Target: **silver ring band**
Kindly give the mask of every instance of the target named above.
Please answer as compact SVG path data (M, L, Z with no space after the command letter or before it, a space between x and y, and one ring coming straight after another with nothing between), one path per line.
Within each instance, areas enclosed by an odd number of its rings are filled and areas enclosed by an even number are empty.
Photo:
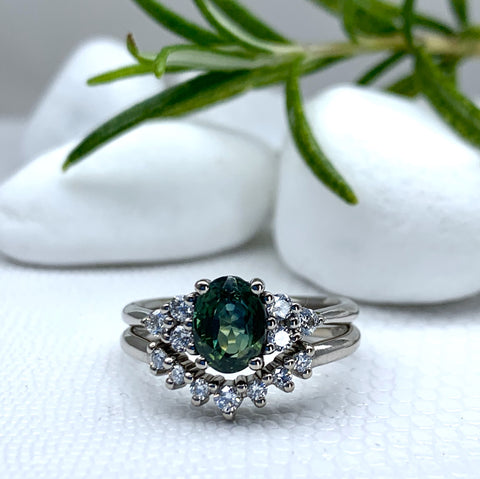
M313 310L323 318L322 326L316 328L312 335L301 339L308 341L315 348L315 355L312 362L312 368L339 360L351 354L358 348L360 340L360 332L356 326L351 324L358 315L358 306L348 298L338 297L313 297L297 296L290 299ZM160 308L170 300L170 298L156 298L132 302L125 306L122 312L122 320L131 327L122 333L121 341L122 349L130 356L147 364L150 362L148 350L148 346L154 339L142 324L144 318Z
M352 300L340 297L290 297L284 294L273 294L266 291L263 281L257 278L248 282L236 276L225 276L212 281L203 279L196 282L194 292L169 298L157 298L132 302L123 309L122 318L128 325L121 338L122 349L129 355L149 365L152 373L157 376L166 375L166 386L170 389L179 389L189 384L192 406L203 406L211 397L226 419L232 419L244 399L249 398L257 408L265 406L268 387L272 385L287 393L294 391L296 378L307 379L311 377L313 368L344 358L354 352L359 345L360 331L351 323L358 316L358 307Z

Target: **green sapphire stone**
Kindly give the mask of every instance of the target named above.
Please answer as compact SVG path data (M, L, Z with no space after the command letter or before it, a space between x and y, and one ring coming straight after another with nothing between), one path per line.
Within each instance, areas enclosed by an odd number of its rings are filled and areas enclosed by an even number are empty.
M193 334L195 346L198 353L204 357L209 365L218 371L226 373L238 372L246 368L250 360L262 353L265 339L267 314L266 309L259 297L251 292L250 284L241 278L233 276L226 276L216 279L210 283L208 292L198 297L196 301L193 317Z

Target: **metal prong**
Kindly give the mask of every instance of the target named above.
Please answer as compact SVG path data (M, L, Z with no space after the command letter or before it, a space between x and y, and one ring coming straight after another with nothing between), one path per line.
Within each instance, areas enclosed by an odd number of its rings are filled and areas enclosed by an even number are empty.
M162 374L164 372L161 370L156 368L153 363L150 363L150 371L154 376L158 376Z
M288 382L284 385L283 390L284 392L289 393L293 392L294 388L295 390L295 385L293 381L289 382Z
M294 367L295 362L294 358L290 357L286 357L283 362L285 367L290 370Z
M262 369L264 365L264 362L262 357L253 357L249 362L249 368L255 371Z
M168 331L164 331L161 336L161 340L166 343L169 343L170 341L170 333Z
M310 368L305 371L305 372L300 374L300 376L304 379L309 379L312 375L312 369Z
M205 358L201 356L198 356L195 360L195 364L198 369L205 369L208 367L207 362Z
M297 331L290 335L291 342L294 343L300 340L301 340L302 336L300 332Z
M254 405L258 408L261 408L265 406L266 404L266 399L264 396L253 401Z
M269 305L273 304L275 300L274 296L272 293L268 292L265 291L261 296L263 303L268 306Z
M236 417L235 416L236 411L232 411L228 412L222 412L223 417L228 420L232 420Z
M192 373L187 371L184 375L184 380L186 384L191 384L193 382L194 378Z
M195 289L198 294L202 295L208 292L209 288L210 280L206 279L200 279L202 280L198 280L195 284Z
M299 317L295 315L292 315L288 318L289 326L292 329L298 329L301 325L301 321Z
M196 355L197 353L195 346L196 345L192 342L188 344L186 350L187 353L192 355Z
M157 344L156 342L152 342L148 344L146 350L147 353L150 354L154 351L157 346Z
M202 406L203 405L207 403L209 399L209 396L206 397L206 398L202 400L202 399L194 397L191 398L191 404L196 407Z
M247 384L246 377L242 375L241 375L236 378L235 382L235 386L238 394L243 397L246 395L248 386Z
M175 324L175 322L173 318L169 316L165 316L163 320L163 324L168 327L170 328L171 327Z
M309 357L313 357L315 354L315 350L313 346L309 344L306 344L304 348L306 353Z
M190 304L193 305L195 301L197 296L198 296L198 293L194 292L196 293L191 293L185 296L185 301Z
M267 386L271 385L273 382L273 376L271 373L267 373L262 376L262 380L265 384Z
M168 376L165 381L166 386L169 390L173 390L175 387L175 385L172 378L169 376Z
M215 394L218 390L219 389L219 385L213 382L212 382L208 384L209 391L211 394Z
M266 355L272 354L276 349L275 345L272 343L266 343L264 352Z
M277 323L275 318L271 317L269 317L266 322L266 328L271 331L276 329L277 327Z
M188 331L191 331L193 327L193 323L192 319L188 318L190 319L186 319L183 324L184 328Z
M297 313L301 311L302 310L302 306L298 303L293 303L290 308L290 311L293 313Z
M252 292L256 295L260 296L265 290L265 286L264 282L260 279L259 278L255 278L250 281L250 288Z
M172 368L175 363L175 362L174 358L170 357L166 357L163 362L164 366L165 369L168 370Z
M160 308L159 309L162 314L165 314L169 312L170 308L170 307L169 303L166 303Z

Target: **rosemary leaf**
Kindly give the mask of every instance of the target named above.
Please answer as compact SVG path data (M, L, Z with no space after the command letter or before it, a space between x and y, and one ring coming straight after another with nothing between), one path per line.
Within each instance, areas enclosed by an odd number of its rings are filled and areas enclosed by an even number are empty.
M342 10L343 26L345 32L352 42L357 43L356 28L356 19L357 9L356 0L343 0Z
M415 74L409 74L399 79L389 86L385 88L385 91L407 97L412 98L416 97L420 92L420 88L417 81Z
M403 31L408 45L412 48L415 48L414 43L413 34L412 30L414 22L414 10L415 0L405 0L403 6L402 10L402 14L404 21Z
M87 81L88 85L93 86L112 82L117 80L124 79L129 77L143 75L147 74L151 74L153 69L152 64L135 64L127 66L121 68L110 71L104 73L91 78Z
M468 7L467 0L450 0L450 6L457 19L459 23L463 28L467 27L468 23Z
M155 55L146 56L146 54L140 53L136 43L132 34L131 33L127 35L126 42L127 49L129 52L139 63L150 64L155 60Z
M235 0L212 0L226 15L239 24L247 31L255 37L264 40L272 42L288 44L292 42L276 31L270 26L266 24L247 9Z
M132 0L151 17L160 24L172 32L199 45L214 45L223 43L222 39L215 33L201 27L190 21L185 19L181 16L164 6L159 0Z
M395 66L405 57L406 53L404 52L395 52L369 70L365 73L357 80L357 84L362 85L368 85L372 83L379 77L390 69Z
M157 77L161 77L168 67L179 67L186 68L190 70L211 71L222 71L251 70L267 66L272 66L291 61L290 57L265 54L252 56L234 52L218 51L204 47L188 45L175 45L163 48L157 57L154 63L154 71Z
M225 42L236 43L240 44L246 48L256 51L275 53L280 53L288 51L292 51L291 47L285 45L266 41L256 37L246 30L226 14L211 0L194 0L198 8L207 21L213 26L224 39Z
M290 129L297 148L302 157L315 175L331 190L349 204L356 204L358 201L352 189L332 164L321 149L313 134L303 109L302 98L299 85L299 76L301 73L298 68L294 68L288 78L286 86L286 97L288 117Z
M480 111L471 101L458 91L450 76L443 72L441 68L436 64L433 58L422 50L418 49L415 53L416 57L416 69L417 77L420 83L422 91L435 109L450 126L464 138L473 144L480 147Z

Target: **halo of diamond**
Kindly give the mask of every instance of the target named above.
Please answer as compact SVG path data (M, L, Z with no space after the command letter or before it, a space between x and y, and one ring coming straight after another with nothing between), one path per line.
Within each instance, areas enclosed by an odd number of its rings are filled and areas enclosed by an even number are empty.
M295 304L289 296L282 294L272 295L265 291L261 297L272 298L264 303L272 326L267 330L264 356L258 367L251 366L250 374L241 371L235 379L227 379L221 374L205 374L205 367L201 366L204 359L199 357L193 345L192 324L196 298L199 293L176 296L161 308L152 312L141 323L155 340L149 351L150 367L155 374L167 374L166 384L169 389L177 389L189 385L193 405L198 406L205 404L212 394L214 403L226 418L232 419L244 398L249 398L256 407L263 407L266 403L268 388L272 385L285 392L292 392L294 388L294 377L306 379L311 376L313 348L308 349L308 345L302 341L302 334L309 337L322 322L316 311ZM266 361L271 354L271 360Z

